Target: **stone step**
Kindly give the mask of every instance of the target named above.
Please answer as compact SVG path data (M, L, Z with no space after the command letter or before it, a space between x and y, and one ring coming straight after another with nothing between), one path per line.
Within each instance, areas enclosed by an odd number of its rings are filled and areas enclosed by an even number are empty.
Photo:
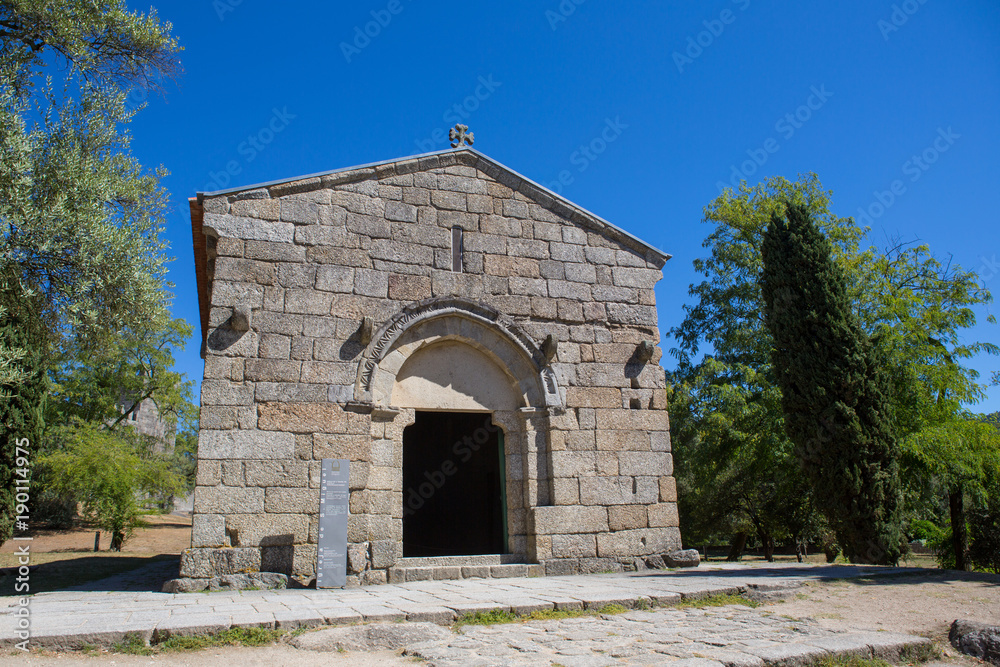
M524 563L523 559L519 562L511 562L507 556L476 556L472 557L451 557L400 559L395 566L389 569L388 576L389 583L400 583L416 581L427 581L487 578L537 577L544 575L544 569L542 565Z
M397 567L434 567L459 566L487 566L507 564L522 564L527 562L524 555L512 554L487 554L483 555L448 556L428 557L405 557L396 561Z

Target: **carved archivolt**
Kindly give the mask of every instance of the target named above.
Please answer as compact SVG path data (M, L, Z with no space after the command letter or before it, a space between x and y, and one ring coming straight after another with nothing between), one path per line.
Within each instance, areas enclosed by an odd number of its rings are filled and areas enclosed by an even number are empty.
M482 303L459 298L441 298L416 303L409 306L383 324L374 334L360 361L355 389L355 400L366 403L373 403L373 392L382 369L383 362L397 347L404 335L417 330L425 324L440 318L458 318L480 325L472 330L481 328L499 337L500 344L515 350L518 355L526 361L534 378L524 378L508 365L508 369L521 384L533 379L539 390L530 402L539 404L527 407L553 407L562 404L556 378L544 354L529 336L510 319ZM463 338L460 333L453 338Z

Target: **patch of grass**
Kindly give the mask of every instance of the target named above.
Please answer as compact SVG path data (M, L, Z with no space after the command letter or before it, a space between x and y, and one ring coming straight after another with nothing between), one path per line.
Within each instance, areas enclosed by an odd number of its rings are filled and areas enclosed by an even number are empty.
M889 663L880 658L863 658L855 656L833 656L821 658L812 665L815 667L892 667Z
M453 627L458 628L467 625L491 625L516 622L522 619L520 616L508 610L499 609L499 608L483 612L479 611L465 614L457 619Z
M716 607L735 605L741 605L753 608L760 606L760 603L745 596L737 594L720 594L705 597L687 598L677 603L669 606L676 609Z
M147 645L146 641L140 634L134 633L129 633L124 636L123 641L112 644L111 648L111 652L130 655L137 655L146 656L153 655L155 652L151 647Z
M584 616L593 615L593 612L589 610L562 610L552 609L550 610L540 610L532 612L521 618L524 620L535 620L539 621L560 620Z
M902 663L917 664L940 659L945 655L937 645L922 645L920 646L909 646L904 648L901 652L900 658Z
M110 652L122 654L150 656L166 652L196 651L223 646L237 646L260 647L276 643L289 634L285 631L268 628L252 627L248 628L234 628L215 634L183 636L171 636L162 642L148 646L140 635L126 635L124 641L114 644L110 648Z
M624 613L630 610L625 607L618 604L608 604L598 610L598 614L607 614L611 615Z

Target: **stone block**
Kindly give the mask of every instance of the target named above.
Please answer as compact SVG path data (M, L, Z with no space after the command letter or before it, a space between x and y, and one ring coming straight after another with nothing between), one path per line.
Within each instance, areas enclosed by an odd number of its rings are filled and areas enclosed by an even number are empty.
M370 215L359 214L354 212L349 212L346 221L346 230L365 237L376 238L391 238L391 223L384 219Z
M579 503L579 485L578 480L574 478L566 479L557 478L552 480L553 488L553 493L552 500L555 505L575 505Z
M645 505L655 503L659 495L658 480L654 477L585 477L580 479L580 488L581 502L585 505Z
M646 528L648 524L647 515L647 507L640 505L622 505L620 506L613 506L608 508L609 524L611 530L616 531Z
M354 273L355 269L348 267L332 265L324 265L317 268L315 285L317 290L339 293L349 293L353 292L354 286Z
M385 207L385 215L388 220L410 223L417 223L417 208L415 206L397 201L387 201Z
M459 211L467 211L468 207L467 195L464 193L436 190L431 192L431 202L434 207L444 210Z
M227 515L239 512L263 512L264 507L263 502L264 490L259 488L221 487L196 487L194 499L194 513L199 514L220 514Z
M596 557L597 553L597 536L593 534L574 534L570 535L554 535L552 538L552 555L556 558L577 558Z
M255 397L258 402L276 402L287 403L302 402L315 403L327 400L328 387L322 384L288 383L279 383L261 382L256 384Z
M321 402L298 403L289 402L287 403L259 403L258 408L258 427L264 431L279 431L293 433L337 433L346 431L348 420L347 415L341 407L335 403Z
M255 514L238 514L234 513L226 515L226 527L234 546L247 547L266 546L270 547L287 546L304 543L308 540L309 517L297 514L266 514L260 512ZM257 490L263 493L263 488Z
M662 476L672 474L672 458L670 453L664 452L651 452L623 451L619 456L619 464L620 474L631 476Z
M316 315L330 315L334 296L329 293L312 289L288 289L285 295L285 312L297 314Z
M225 381L205 379L202 384L201 401L203 406L244 406L251 405L253 401L253 387L240 384L235 384Z
M238 430L224 431L202 430L199 437L199 459L291 459L294 454L294 435L291 433L256 430Z
M284 487L303 488L308 486L309 476L308 463L303 461L246 461L245 466L245 477L247 486L256 487Z
M359 295L373 297L386 297L388 290L388 277L386 273L378 271L366 269L356 269L355 276L354 292Z
M192 547L226 547L225 521L224 516L217 514L194 514L192 518Z
M221 461L206 460L202 459L197 462L196 481L196 486L215 486L221 483Z
M289 359L290 355L291 337L275 334L261 334L258 351L260 357L268 359Z
M577 506L567 505L565 506L547 506L531 508L531 516L535 534L542 535L593 533L609 530L607 509L602 506ZM597 503L587 503L592 505Z
M217 236L244 240L263 241L275 243L292 243L294 239L294 225L286 222L275 222L250 218L235 217L228 215L204 214L203 229L214 231Z
M666 477L661 477L659 480L659 498L660 502L671 503L675 503L677 499L676 480L671 476Z
M553 478L570 478L596 474L596 464L595 451L556 451L551 453L551 469ZM569 436L578 436L581 432L569 432ZM584 432L590 433L592 438L592 432Z
M313 440L313 458L317 460L328 459L346 459L352 461L366 462L370 461L372 440L370 436L341 434L323 434L317 433Z
M677 506L673 501L668 503L660 503L648 506L648 524L650 528L673 527L679 527L679 518Z
M432 283L430 277L413 275L404 275L392 273L388 279L388 297L394 300L411 302L424 300L431 297L432 292Z
M371 543L370 545L372 564L373 569L383 569L391 567L402 556L401 549L401 544L395 541L387 540L379 540Z
M613 387L568 387L566 391L566 407L601 408L615 408L621 406L621 390Z
M271 487L266 489L264 500L264 512L286 514L310 514L319 512L320 491L306 488Z
M671 532L658 529L639 529L637 530L627 530L597 535L598 551L598 556L604 558L614 558L660 554L675 548Z
M470 299L477 299L483 296L483 284L481 276L464 273L456 273L448 271L435 271L432 277L432 295L436 297L443 296L460 296Z
M639 430L597 430L596 434L597 448L601 451L623 451L627 450L640 451L649 451L649 434Z
M608 322L615 324L620 324L632 326L637 326L654 327L657 325L656 310L654 306L634 305L615 303L608 303L606 307L608 316Z
M260 568L260 550L253 548L226 548L222 549L208 548L192 548L184 551L181 556L180 575L185 578L194 578L205 579L217 576L258 572Z
M422 266L430 266L433 262L433 248L421 245L406 243L399 241L378 239L372 242L368 250L369 254L373 259L400 264L414 264Z
M243 461L222 461L221 472L223 485L229 487L241 487L245 486L244 467Z
M298 382L301 374L301 361L274 359L264 358L266 359L246 359L245 376L246 380L256 382Z

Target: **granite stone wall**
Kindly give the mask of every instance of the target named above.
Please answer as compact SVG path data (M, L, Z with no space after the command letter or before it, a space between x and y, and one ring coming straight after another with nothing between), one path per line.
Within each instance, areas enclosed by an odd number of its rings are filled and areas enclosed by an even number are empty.
M192 548L182 558L182 576L202 577L261 568L308 578L315 570L320 463L323 458L351 459L349 572L354 583L385 583L402 555L402 430L413 421L413 410L380 403L366 383L365 362L389 358L400 313L447 303L453 321L475 320L481 349L502 338L524 354L515 375L537 372L544 387L535 399L528 390L521 409L494 416L507 435L509 551L551 574L624 568L636 558L680 548L663 371L660 367L654 290L667 257L475 152L463 150L203 198L199 210L206 239L208 319ZM452 271L452 229L463 229L463 272ZM474 336L455 324L453 339ZM556 346L545 355L548 337Z

